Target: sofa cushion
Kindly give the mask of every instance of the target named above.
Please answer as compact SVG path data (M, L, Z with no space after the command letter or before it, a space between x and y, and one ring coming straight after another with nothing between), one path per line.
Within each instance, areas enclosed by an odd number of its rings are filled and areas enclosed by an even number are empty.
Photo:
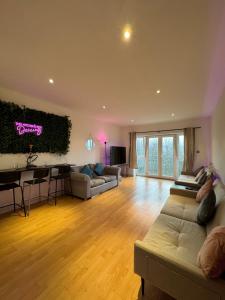
M216 210L215 214L213 218L207 225L207 233L209 234L212 229L217 226L221 225L225 226L225 188L222 182L220 181L219 180L214 188L214 190L216 197Z
M206 232L205 228L195 223L176 218L165 214L160 214L156 221L150 228L144 239L144 241L148 248L152 249L155 251L163 252L165 255L168 254L176 259L174 260L179 259L187 261L194 265L197 265L196 259L199 251L206 237Z
M195 179L196 183L205 171L205 169L203 168L196 174Z
M193 174L195 177L198 176L201 170L204 169L204 166L202 166L198 168L193 172Z
M198 264L202 270L205 276L209 277L210 278L218 278L225 270L225 227L223 226L216 226L207 237L199 253L197 260Z
M215 212L216 198L214 190L211 190L204 198L201 203L198 210L197 219L198 224L203 225L205 225L212 219Z
M97 176L94 178L102 179L106 182L110 182L117 179L116 176L112 175L105 175L103 176Z
M105 183L105 181L106 180L102 179L95 178L90 180L91 184L91 188L96 187Z
M93 171L90 167L89 165L87 165L83 166L80 170L80 173L85 174L89 176L91 179L93 176Z
M105 175L103 176L108 178L106 179L112 181L117 180L117 176L115 175Z
M196 200L197 202L201 202L206 195L210 192L211 189L212 191L213 185L213 180L210 178L209 178L202 187L201 187L196 196Z
M197 212L199 205L195 200L194 198L184 197L186 196L174 195L170 195L168 199L161 212L161 213L176 217L182 219L189 221L196 222L197 222Z
M199 178L198 177L197 183L200 185L202 185L206 182L208 175L206 171L205 170Z
M102 176L103 175L105 166L101 163L96 163L95 168L94 166L94 171L98 176Z

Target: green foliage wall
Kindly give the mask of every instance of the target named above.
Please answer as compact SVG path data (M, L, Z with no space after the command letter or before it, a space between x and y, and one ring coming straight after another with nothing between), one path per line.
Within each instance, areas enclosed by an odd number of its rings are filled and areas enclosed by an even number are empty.
M0 153L25 153L29 152L29 144L33 144L33 152L46 152L62 154L66 154L69 149L71 126L71 122L67 116L60 116L28 108L24 106L20 106L13 103L2 101L0 99ZM39 125L43 126L43 131L39 137L33 133L27 133L23 135L18 135L15 125L15 121L19 122Z

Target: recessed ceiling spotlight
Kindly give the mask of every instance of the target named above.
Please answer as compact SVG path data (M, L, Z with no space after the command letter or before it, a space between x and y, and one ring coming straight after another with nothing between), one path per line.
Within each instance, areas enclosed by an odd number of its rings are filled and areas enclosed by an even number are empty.
M160 94L161 92L162 91L158 90L157 89L156 94Z
M130 25L128 24L124 26L122 33L123 40L128 42L131 38L132 33L132 29Z
M105 104L104 106L103 104L102 109L104 109L105 111L106 107Z
M50 84L54 84L54 80L51 78L49 78L49 82Z
M125 31L124 34L124 36L125 40L129 40L131 36L131 33L129 31Z
M175 113L171 113L171 117L175 117Z

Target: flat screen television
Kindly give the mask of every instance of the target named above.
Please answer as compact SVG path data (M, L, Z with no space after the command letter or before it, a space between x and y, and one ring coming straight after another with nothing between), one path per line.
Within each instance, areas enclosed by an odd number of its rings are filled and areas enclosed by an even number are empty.
M112 146L110 148L110 165L117 165L126 163L126 147Z

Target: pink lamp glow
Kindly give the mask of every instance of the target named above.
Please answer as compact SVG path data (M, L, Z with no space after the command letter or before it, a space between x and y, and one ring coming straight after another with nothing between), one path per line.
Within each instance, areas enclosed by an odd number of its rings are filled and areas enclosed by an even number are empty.
M106 144L104 143L108 141L108 139L106 135L104 132L100 132L97 136L97 140L102 144Z

